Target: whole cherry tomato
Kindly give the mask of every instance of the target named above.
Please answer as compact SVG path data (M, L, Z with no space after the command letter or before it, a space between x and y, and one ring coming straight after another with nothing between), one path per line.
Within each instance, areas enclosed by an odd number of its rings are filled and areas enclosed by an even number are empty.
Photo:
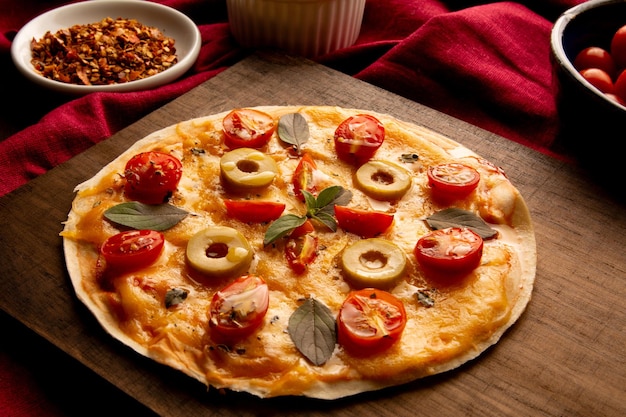
M385 134L385 129L381 122L376 118L370 115L360 114L348 118L339 125L336 130L334 136L335 149L339 158L350 163L355 163L359 165L369 160L376 152L384 142Z
M299 199L305 199L301 191L304 190L309 192L315 196L320 190L316 178L317 165L312 157L306 152L301 158L294 172L292 179L292 183L294 188L294 192Z
M423 268L442 272L459 273L469 272L477 267L480 263L483 250L483 240L478 234L467 228L450 227L433 231L422 237L418 241L414 249L414 253L418 262Z
M393 214L377 211L359 209L336 205L335 208L335 216L339 227L344 230L358 235L364 238L369 238L380 234L386 231L390 227L393 222L394 218Z
M308 219L304 224L293 230L287 239L285 246L285 254L289 267L297 274L301 274L305 272L309 263L310 263L317 257L318 245L318 238L311 222Z
M269 305L269 289L263 278L255 275L243 275L215 293L212 299L210 309L210 326L223 338L234 340L244 338L261 326Z
M626 68L626 24L616 30L611 40L610 49L610 53L616 65L618 72Z
M102 245L99 252L106 262L106 266L117 269L128 270L133 270L141 268L151 264L159 257L164 246L164 235L158 231L148 230L131 230L118 233L108 238Z
M338 316L337 323L338 341L350 353L358 355L367 355L379 353L391 347L401 336L407 321L406 313L403 303L391 293L378 289L368 288L351 292L342 304Z
M604 70L611 77L615 76L616 70L616 65L610 53L601 47L595 46L590 46L580 51L575 58L574 62L574 67L579 71L590 68L598 68Z
M603 93L614 94L614 85L610 75L603 70L598 68L588 68L580 71L580 74L591 84Z
M166 202L170 197L177 187L182 175L182 165L179 159L167 153L152 151L135 154L127 163L125 167L124 177L126 181L125 187L125 191L128 198L147 204L160 204Z
M623 70L617 77L617 78L614 85L615 89L614 94L621 100L620 104L623 104L626 100L626 70Z
M463 164L457 163L445 163L429 167L427 173L429 184L434 191L440 195L456 198L465 196L474 190L478 185L480 178L480 174L473 168Z
M226 115L223 121L223 129L225 136L225 143L229 148L233 149L245 147L248 148L259 148L267 144L276 129L276 122L269 114L253 109L235 109Z
M284 210L286 205L283 203L269 201L249 200L235 200L225 199L224 202L228 216L247 223L262 223L269 222L278 218Z

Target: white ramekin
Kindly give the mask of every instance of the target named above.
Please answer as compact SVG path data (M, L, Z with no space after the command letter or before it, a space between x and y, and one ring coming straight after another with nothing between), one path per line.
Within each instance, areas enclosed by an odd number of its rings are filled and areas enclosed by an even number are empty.
M229 23L234 37L244 47L268 47L283 50L289 53L310 57L321 55L335 50L353 45L359 35L366 0L227 0Z

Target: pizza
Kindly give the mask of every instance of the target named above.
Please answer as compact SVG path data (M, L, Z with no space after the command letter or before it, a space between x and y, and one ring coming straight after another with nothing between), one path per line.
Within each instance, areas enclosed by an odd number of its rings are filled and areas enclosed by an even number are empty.
M536 266L535 238L527 204L503 170L459 143L423 127L377 112L328 106L260 106L233 110L179 122L141 138L89 179L78 185L62 234L67 267L75 293L111 336L140 354L220 390L244 392L260 397L301 396L330 400L398 385L456 368L493 346L520 316L531 298Z

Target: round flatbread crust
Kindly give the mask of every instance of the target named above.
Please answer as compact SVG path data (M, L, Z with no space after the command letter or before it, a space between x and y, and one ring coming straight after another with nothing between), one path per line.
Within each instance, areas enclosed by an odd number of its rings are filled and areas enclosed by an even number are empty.
M303 148L312 151L326 169L339 163L325 144L338 124L351 115L365 113L377 117L385 126L387 139L375 159L395 159L401 153L417 152L419 159L412 168L414 183L408 197L412 203L398 208L408 219L412 214L416 219L406 223L405 230L422 223L425 215L442 208L429 200L424 171L429 162L464 161L480 168L486 185L464 208L477 212L497 230L502 243L486 242L486 257L497 266L483 265L479 269L487 271L475 280L477 288L487 293L484 307L469 298L469 307L452 306L445 312L458 311L458 318L437 317L436 311L453 297L466 298L464 290L443 288L445 296L429 309L414 301L421 282L401 282L390 291L410 304L413 310L401 341L382 358L350 359L338 345L332 358L325 365L317 367L309 363L290 343L285 331L288 315L298 304L293 295L324 297L331 291L335 292L324 300L334 312L350 286L338 278L331 259L322 259L320 268L312 267L312 273L336 275L329 285L322 282L317 290L312 282L291 293L292 285L285 284L271 291L272 303L267 317L276 317L277 323L265 324L258 339L264 341L247 347L253 354L269 356L259 369L248 374L241 370L252 363L264 362L257 357L255 362L242 359L231 352L216 353L214 347L208 348L206 336L196 337L208 320L198 312L207 305L214 288L202 293L197 282L182 284L192 289L188 300L204 298L196 309L163 316L168 322L156 331L152 340L140 323L121 325L119 312L111 308L111 295L102 290L94 277L94 267L97 257L97 244L85 236L83 222L96 205L100 204L107 187L119 187L127 160L137 153L154 149L165 150L185 160L191 147L204 148L221 140L221 121L228 112L185 121L157 131L138 141L88 180L76 187L76 196L62 232L67 269L76 294L110 335L140 354L184 373L208 386L246 392L261 397L299 395L323 399L334 399L405 383L420 378L451 370L475 358L500 339L506 330L520 317L531 298L536 268L535 238L528 208L518 190L490 164L457 142L414 124L401 121L392 116L366 110L313 106L265 106L256 108L277 118L288 113L302 113L309 122L311 137ZM178 192L185 195L182 206L195 215L182 221L192 223L181 233L185 235L214 222L211 211L199 212L197 199L190 196L197 190L198 176L190 175L181 181ZM193 315L193 329L187 333L170 332L173 320L185 321L185 314ZM215 199L212 205L219 205L219 179L204 180L204 185L217 186L208 196ZM295 162L286 161L279 174L287 177ZM262 233L262 226L243 227L243 233ZM266 151L270 154L283 151L286 146L273 144ZM409 246L416 238L387 237L401 241L406 238L407 256L411 257ZM354 239L339 230L333 241ZM257 241L255 257L264 257L263 247ZM202 154L203 158L220 160L212 151ZM109 235L117 231L108 222L103 228ZM342 185L354 191L348 175ZM142 312L136 312L135 321L142 322ZM458 331L467 333L458 338L451 333ZM122 202L114 197L109 206ZM267 328L276 328L266 335L262 332ZM358 204L369 201L357 196ZM269 358L274 355L283 355L280 360ZM283 190L285 199L293 197ZM429 319L434 321L430 328L426 323ZM336 250L329 242L329 251ZM198 165L183 164L185 168ZM326 256L323 250L319 258Z

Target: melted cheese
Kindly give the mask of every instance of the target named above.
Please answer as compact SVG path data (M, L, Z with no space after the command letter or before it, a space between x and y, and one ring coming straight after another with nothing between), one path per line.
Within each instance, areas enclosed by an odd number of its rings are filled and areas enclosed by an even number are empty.
M294 394L332 398L344 392L331 393L333 384L363 382L345 390L348 394L387 385L392 385L440 371L445 363L460 363L478 354L488 340L510 322L512 292L509 280L520 274L523 252L516 249L528 245L509 224L517 192L503 176L492 177L473 154L457 144L428 131L381 115L387 138L375 157L398 162L403 153L418 153L419 161L404 165L412 174L413 186L401 200L392 203L373 200L359 192L352 184L353 167L336 160L332 139L336 125L355 112L334 108L266 108L275 118L299 110L310 122L311 139L303 147L312 154L326 182L341 185L354 193L350 206L390 212L395 216L394 226L382 237L394 242L406 252L408 263L406 275L391 291L403 301L409 319L401 340L385 354L354 358L337 346L332 358L323 366L313 366L299 353L286 332L288 319L304 297L313 297L325 303L335 315L350 289L335 261L345 247L359 238L340 230L335 233L318 229L321 252L302 276L294 276L285 261L282 242L263 247L266 224L243 224L226 216L223 198L252 198L286 202L286 213L304 214L305 206L293 196L290 180L298 161L275 135L265 150L278 163L279 173L271 186L254 194L229 192L220 181L219 158L225 152L221 130L221 116L189 120L141 141L102 171L95 179L80 186L63 236L81 248L75 259L67 259L80 265L81 292L92 309L104 310L104 323L118 338L127 339L144 354L184 372L209 385L247 391L263 397ZM125 161L136 152L159 148L177 154L184 164L182 181L171 202L192 214L165 233L167 244L159 260L147 269L108 278L106 286L97 275L95 248L118 230L101 218L105 209L124 201L122 174ZM486 242L482 264L460 284L444 285L427 280L411 253L418 238L429 231L423 218L441 208L429 198L425 167L451 158L462 159L483 171L483 187L458 206L484 214L499 225L499 239ZM210 279L189 268L185 261L186 243L194 233L212 224L236 228L248 239L255 253L250 272L263 276L270 288L270 306L260 331L228 348L213 341L207 324L211 296L231 279ZM183 302L166 310L164 300L167 290L181 288L189 294ZM417 292L426 290L430 292L436 304L428 309L417 301Z

